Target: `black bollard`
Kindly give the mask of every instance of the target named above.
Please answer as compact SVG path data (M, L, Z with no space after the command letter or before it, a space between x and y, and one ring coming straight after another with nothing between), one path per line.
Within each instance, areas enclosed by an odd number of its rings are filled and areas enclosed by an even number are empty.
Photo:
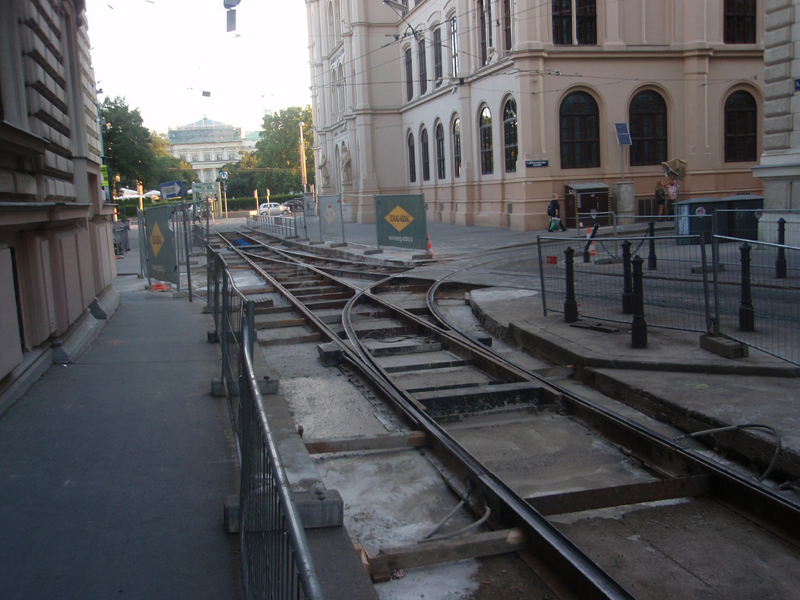
M785 227L786 221L782 217L778 221L778 244L782 247L778 247L775 270L776 268L776 279L786 279L787 275L787 265L785 253L785 249L781 246L785 245Z
M649 238L648 270L657 270L657 259L655 245L655 221L651 220L648 224L648 232L647 234Z
M751 332L755 331L754 307L752 302L750 265L751 259L750 255L751 247L745 242L740 246L741 258L741 299L739 311L739 329L743 332Z
M647 348L647 326L644 315L643 278L643 266L644 260L638 255L632 259L633 297L633 318L631 326L631 340L633 348Z
M578 321L578 309L575 296L574 281L574 249L569 247L565 250L566 260L566 295L564 303L564 322L569 323L573 323Z
M633 314L633 290L631 270L631 245L630 241L626 240L622 243L623 273L622 314Z

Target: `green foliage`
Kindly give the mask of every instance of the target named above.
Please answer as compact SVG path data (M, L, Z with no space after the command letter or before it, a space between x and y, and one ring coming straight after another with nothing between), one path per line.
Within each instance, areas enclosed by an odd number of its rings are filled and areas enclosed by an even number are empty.
M299 148L300 136L299 122L303 122L304 147L309 185L314 182L313 135L311 106L304 107L292 107L265 114L259 140L256 145L257 180L260 198L262 191L269 189L274 195L302 191Z
M142 181L145 190L156 189L161 182L185 180L191 183L196 179L195 173L189 164L170 155L168 151L168 140L165 135L152 132L145 127L138 109L131 110L124 98L118 97L113 99L106 97L101 106L101 117L104 123L103 138L109 173L109 180L113 181L115 174L120 176L119 186L135 189L137 181Z

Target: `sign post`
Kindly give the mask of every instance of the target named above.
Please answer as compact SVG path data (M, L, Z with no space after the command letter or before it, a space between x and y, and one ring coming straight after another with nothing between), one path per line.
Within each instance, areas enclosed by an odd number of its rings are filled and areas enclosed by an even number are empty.
M624 172L625 174L624 146L632 146L632 140L627 123L615 123L615 129L618 141L621 148L622 181L625 181Z

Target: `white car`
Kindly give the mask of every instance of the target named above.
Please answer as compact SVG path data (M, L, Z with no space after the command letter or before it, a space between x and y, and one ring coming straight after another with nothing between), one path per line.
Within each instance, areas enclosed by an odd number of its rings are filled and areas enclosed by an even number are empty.
M272 216L281 215L286 212L284 205L280 203L274 202L270 202L268 203L264 203L259 206L259 215L265 215Z

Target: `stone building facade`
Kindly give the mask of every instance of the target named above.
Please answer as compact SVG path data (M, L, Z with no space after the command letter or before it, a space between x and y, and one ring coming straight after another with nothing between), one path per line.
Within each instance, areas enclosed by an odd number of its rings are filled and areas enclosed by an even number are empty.
M423 193L428 203L428 219L459 224L509 227L515 230L542 229L547 221L546 207L554 191L563 195L567 185L599 182L612 185L624 172L638 197L652 197L656 181L664 179L660 163L673 158L688 160L689 174L681 189L682 198L762 192L762 182L751 174L762 151L764 17L762 0L421 0L403 0L408 12L368 0L307 0L318 191L342 193L360 223L374 220L372 194ZM635 145L621 150L615 134L615 123L629 123Z
M765 0L765 95L764 152L759 166L752 169L756 175L764 180L765 192L765 208L776 209L800 209L800 82L800 8L800 0Z
M241 132L241 128L204 118L199 121L172 129L168 130L169 151L173 156L190 164L195 171L199 180L204 183L216 181L219 171L226 163L238 161L244 148Z
M28 351L48 349L53 341L82 321L95 297L113 293L112 280L116 274L110 217L114 206L106 204L102 188L100 139L94 80L83 0L3 0L0 4L0 395Z

